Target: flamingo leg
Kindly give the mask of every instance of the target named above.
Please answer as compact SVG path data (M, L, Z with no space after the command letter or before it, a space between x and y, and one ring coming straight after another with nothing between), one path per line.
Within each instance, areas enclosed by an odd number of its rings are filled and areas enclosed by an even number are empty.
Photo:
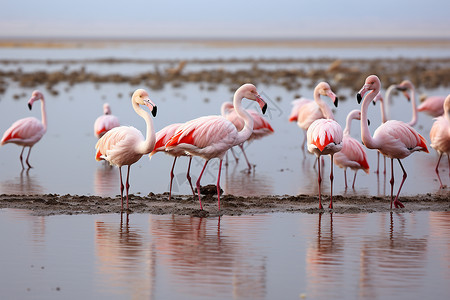
M236 165L239 161L239 159L234 152L233 148L230 148L230 150L236 162Z
M400 192L405 180L406 180L407 176L407 174L400 160L401 159L397 159L400 165L403 172L403 176L402 181L399 188L398 192L394 201L394 204L396 208L400 207L403 208L405 207L398 199Z
M22 169L25 169L23 163L23 154L25 147L24 145L21 152L21 153L19 157L22 167Z
M443 186L439 173L439 169L438 168L443 154L441 153L438 160L435 170L436 173L440 183L440 187L442 190Z
M380 156L380 152L377 151L377 168L375 172L377 174L379 174L379 164Z
M355 170L354 179L353 180L352 189L354 189L355 185L356 178L357 170Z
M348 185L347 184L347 177L346 170L347 170L345 167L344 172L345 185L345 189L347 189Z
M129 190L130 185L129 182L129 177L130 169L131 165L128 165L127 173L126 186L126 199L127 209L128 211Z
M321 201L321 183L322 179L321 177L321 173L320 169L321 171L320 165L322 164L318 163L318 177L319 193L319 209L323 209L323 207ZM320 155L318 156L316 161L319 161L320 159Z
M31 145L29 148L28 154L26 159L26 163L28 166L28 168L32 168L32 167L29 162L29 158L32 147Z
M191 181L190 170L192 160L192 156L189 156L189 160L187 173L186 177L188 181L192 191L194 199L195 199L195 192Z
M383 156L384 162L384 169L383 174L386 174L386 158L387 157Z
M220 181L221 171L222 163L222 159L220 159L218 175L217 184L217 188L218 204L218 209L220 212Z
M303 139L301 148L302 150L303 155L304 159L306 157L305 152L305 146L307 138L307 131L303 130L304 134L304 138Z
M121 198L121 211L123 211L123 195L124 187L122 177L121 167L119 167L120 182Z
M175 155L172 167L170 173L170 179L169 196L169 202L171 199L172 186L174 175L173 171L174 169L175 164L177 159L177 158Z
M393 160L391 157L391 177L390 181L391 187L391 198L390 209L392 209L393 198L393 194L394 178L394 173L393 164Z
M448 153L447 155L448 159L449 171L449 178L450 176L450 156Z
M248 169L248 171L250 174L252 167L248 159L243 146L243 143L239 145L240 148L242 152L247 163L249 171Z
M206 160L201 172L198 179L196 183L197 191L200 205L200 209L203 210L201 200L200 185L200 181L204 171L208 162L208 160Z
M333 154L330 155L331 159L331 170L330 174L331 188L330 201L329 208L332 209L333 207L332 199L333 193L333 182L334 178L333 171Z

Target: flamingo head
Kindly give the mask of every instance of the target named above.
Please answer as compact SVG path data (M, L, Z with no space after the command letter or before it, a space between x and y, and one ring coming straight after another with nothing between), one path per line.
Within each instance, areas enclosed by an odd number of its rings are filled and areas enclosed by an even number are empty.
M410 95L408 92L409 90L413 90L414 88L414 87L411 81L407 80L404 80L399 84L395 86L396 89L402 92L409 102L410 100Z
M154 118L156 116L157 112L157 106L151 101L147 92L143 89L138 89L133 93L132 97L132 101L138 104L139 105L143 105L147 106L150 110Z
M28 102L28 108L31 110L34 102L40 100L44 100L43 94L40 91L36 90L34 91L33 91L32 95Z
M365 83L361 89L357 94L357 100L359 104L367 92L372 91L376 91L376 95L377 93L378 95L381 85L379 78L375 75L371 75L366 78Z
M265 100L261 97L257 91L255 86L252 84L247 83L247 84L242 85L236 92L236 94L240 94L243 98L246 98L250 100L256 101L259 105L261 109L263 114L265 114L267 108L267 104Z
M108 103L104 103L103 105L103 109L104 115L110 115L112 113L111 110L111 109Z
M444 107L444 115L447 115L448 119L450 119L450 93L445 99L443 107Z
M328 96L333 102L336 108L338 105L338 98L335 93L331 90L331 88L329 84L325 82L321 82L316 86L315 90L315 94L316 93L323 96Z

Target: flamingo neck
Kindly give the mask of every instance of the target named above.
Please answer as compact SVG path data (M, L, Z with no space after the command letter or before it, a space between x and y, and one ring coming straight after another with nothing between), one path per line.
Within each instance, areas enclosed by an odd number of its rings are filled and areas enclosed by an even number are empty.
M417 123L418 119L418 114L416 105L415 90L414 88L411 88L411 96L412 114L412 118L410 122L408 123L410 126L414 126Z
M254 124L253 119L245 109L243 109L241 104L242 102L243 96L239 93L235 93L233 101L233 105L236 112L239 116L241 118L244 120L244 126L242 130L238 132L238 136L235 145L238 145L246 141L251 135L253 131L253 126Z
M150 114L140 107L141 106L134 101L132 103L134 109L136 113L144 119L146 123L146 136L145 140L138 144L136 148L137 153L144 155L149 153L152 152L155 146L156 141L152 118L151 119Z
M321 98L319 92L315 90L314 93L314 99L315 101L319 107L322 113L326 119L333 119L334 121L334 116L330 108Z
M361 138L365 146L370 149L378 149L378 145L376 141L377 140L374 140L370 133L368 125L368 118L367 116L369 104L371 103L377 94L378 94L379 90L372 90L371 92L367 93L363 100L363 102L361 108Z
M346 120L346 124L345 128L343 132L344 135L350 135L351 122L353 118L351 116L347 116Z
M44 98L41 98L41 117L43 126L45 131L47 130L47 117L46 113L45 102Z
M395 85L390 85L386 91L384 101L380 101L380 108L382 123L385 123L388 119L388 114L387 116L386 111L385 102L388 109L390 104L392 91L395 87Z

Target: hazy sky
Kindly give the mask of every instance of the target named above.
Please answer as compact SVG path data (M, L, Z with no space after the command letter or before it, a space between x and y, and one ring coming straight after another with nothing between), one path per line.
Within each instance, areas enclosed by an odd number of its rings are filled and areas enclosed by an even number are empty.
M253 1L231 0L221 1L193 0L179 1L161 0L157 1L145 0L127 0L123 1L105 0L75 0L71 1L51 0L1 0L0 19L0 37L22 36L27 37L47 37L51 36L66 37L198 37L287 37L291 38L314 37L450 37L450 0L380 0L376 1L358 0L301 0Z

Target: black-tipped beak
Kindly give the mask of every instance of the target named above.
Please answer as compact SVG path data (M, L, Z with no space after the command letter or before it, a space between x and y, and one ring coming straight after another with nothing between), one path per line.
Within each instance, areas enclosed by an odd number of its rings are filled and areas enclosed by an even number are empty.
M152 114L154 118L155 117L157 113L157 106L154 106L152 110Z
M32 110L32 106L31 103L28 103L28 106L29 110Z
M338 107L338 104L339 100L338 102L338 97L336 97L334 103L335 107Z
M374 102L373 100L372 102L375 107L376 103L375 100Z
M358 104L360 104L362 99L362 97L360 93L357 93L357 100Z
M370 126L370 120L369 119L367 120L368 126Z
M267 104L266 102L262 108L262 112L264 115L267 109Z

